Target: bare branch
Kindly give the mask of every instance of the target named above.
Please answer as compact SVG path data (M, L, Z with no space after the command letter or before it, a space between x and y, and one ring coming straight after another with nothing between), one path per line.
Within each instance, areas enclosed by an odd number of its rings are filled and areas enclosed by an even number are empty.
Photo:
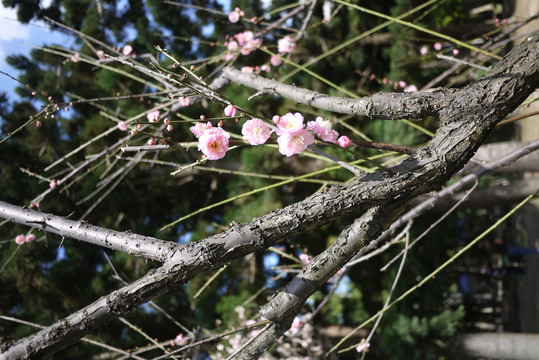
M95 226L83 221L74 221L63 217L32 210L27 208L13 205L0 200L0 217L5 219L66 237L76 239L107 248L122 251L133 255L163 262L167 261L181 245L171 242L161 240L128 232L120 232Z

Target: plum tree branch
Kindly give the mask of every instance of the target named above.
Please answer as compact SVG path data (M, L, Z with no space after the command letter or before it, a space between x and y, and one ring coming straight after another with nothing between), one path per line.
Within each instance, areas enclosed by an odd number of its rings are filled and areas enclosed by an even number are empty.
M381 93L361 98L350 98L329 96L318 92L285 84L253 74L247 74L231 67L225 67L223 71L223 76L233 82L253 89L263 93L278 95L296 102L306 104L313 107L338 113L365 116L382 119L401 119L405 118L420 119L430 116L437 116L440 109L448 105L448 100L456 90L448 89L439 89L422 92L396 93Z

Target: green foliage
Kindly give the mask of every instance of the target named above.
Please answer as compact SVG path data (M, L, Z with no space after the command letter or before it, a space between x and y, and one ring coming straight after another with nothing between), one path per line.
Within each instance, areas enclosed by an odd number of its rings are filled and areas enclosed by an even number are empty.
M437 315L430 317L421 317L416 315L409 317L403 314L399 314L395 316L391 316L391 321L385 324L384 328L384 335L382 339L383 345L387 358L394 359L410 358L411 359L438 359L437 352L444 348L444 345L447 339L456 333L458 323L466 313L462 305L454 310L450 309L446 309Z

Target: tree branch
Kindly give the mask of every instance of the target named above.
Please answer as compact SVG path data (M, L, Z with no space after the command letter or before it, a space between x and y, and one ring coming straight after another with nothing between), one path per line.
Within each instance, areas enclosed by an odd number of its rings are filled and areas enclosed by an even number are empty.
M63 217L32 210L25 207L16 206L0 200L0 217L15 222L66 237L76 239L107 248L122 251L132 255L163 262L167 261L181 245L171 242L161 240L128 232L120 232L95 226L83 221L74 221Z
M457 90L447 89L439 89L422 92L394 93L379 93L369 97L364 97L359 99L329 96L318 92L281 83L253 74L247 74L231 67L225 67L223 71L223 76L232 81L264 93L278 95L296 102L306 104L313 107L338 113L372 117L382 119L401 119L405 118L420 119L430 116L437 116L440 109L448 104L447 100Z

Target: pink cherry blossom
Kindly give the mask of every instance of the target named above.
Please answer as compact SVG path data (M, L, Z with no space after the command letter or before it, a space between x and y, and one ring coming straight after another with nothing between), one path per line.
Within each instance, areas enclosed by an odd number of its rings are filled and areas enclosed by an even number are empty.
M293 133L287 132L282 133L282 135L278 137L279 150L282 155L289 157L295 154L300 153L305 150L307 146L314 143L314 135L309 131L305 129Z
M232 41L229 41L227 45L227 49L233 51L233 50L237 50L239 48L239 44L234 40L230 40Z
M459 50L457 49L453 49L452 52L454 56L455 54L455 56L459 54Z
M435 42L433 46L436 51L440 51L442 48L442 44L439 42Z
M212 124L209 122L208 122L205 124L201 122L200 122L193 126L192 126L189 128L192 133L198 138L199 138L207 131L213 128Z
M179 103L183 106L185 107L190 105L191 101L189 97L180 97L179 99Z
M243 46L253 39L254 37L254 33L253 35L252 31L244 31L244 32L236 34L234 36L236 39L239 45L239 46Z
M428 54L429 50L427 46L422 46L420 49L421 56L422 55L424 56Z
M123 131L127 131L128 129L128 125L125 121L121 121L119 122L118 122L117 126L119 130Z
M261 46L262 42L261 38L255 38L253 33L250 31L247 31L233 35L236 40L237 41L231 40L227 46L228 50L235 50L239 47L242 55L248 55L257 48Z
M274 115L272 118L272 122L277 125L280 122L281 118L279 115Z
M25 241L27 242L31 242L35 240L35 236L34 234L30 234L26 236Z
M325 120L321 117L317 117L315 121L311 121L307 123L307 128L313 131L315 135L319 137L323 140L328 142L335 143L339 135L337 131L331 129L331 123L329 120Z
M279 136L285 133L295 133L303 129L305 126L303 122L305 118L299 113L291 114L293 113L287 113L286 115L282 116L277 124L278 128L276 132Z
M240 14L237 12L235 11L233 11L229 13L228 18L231 23L236 23L238 22L240 18Z
M166 130L170 132L173 131L173 125L169 124L170 125L167 125L166 129L168 129Z
M401 88L405 88L407 84L406 82L401 80L401 81L398 82L398 83Z
M359 352L366 352L370 346L370 343L366 342L365 338L360 341L360 344L356 347L356 351Z
M266 64L265 64L261 66L260 69L262 71L267 72L271 70L270 66Z
M224 110L224 112L225 116L232 117L236 116L237 110L235 106L230 104Z
M241 68L241 72L244 73L253 73L254 70L253 67L249 66L244 66Z
M149 122L159 122L160 112L159 110L156 110L147 114L147 118Z
M230 134L221 128L217 126L216 128L212 128L206 131L200 136L198 145L198 149L206 156L208 160L216 160L220 159L224 157L228 149L229 145L229 140Z
M156 144L156 143L154 138L150 138L149 140L148 138L147 144L150 146L152 146Z
M25 243L26 239L24 234L20 234L16 236L15 241L18 245L23 245L21 244Z
M337 143L340 147L345 148L349 146L350 146L351 142L349 138L346 136L341 136L337 141Z
M310 264L311 260L310 262L310 256L304 253L303 253L299 255L299 259L306 264Z
M102 60L103 59L105 59L105 54L103 50L98 50L96 53L96 54L98 57L98 58Z
M247 141L252 145L260 145L265 143L269 139L270 135L270 128L265 122L258 118L254 118L249 120L245 122L242 128L243 139Z
M57 186L57 181L54 179L53 178L49 184L49 186L52 190L53 189Z
M296 328L296 329L301 327L302 326L302 322L300 318L296 316L293 321L292 326L292 328Z
M296 45L293 39L288 35L283 38L278 40L278 52L281 53L291 53L296 49Z
M71 61L75 63L76 63L80 61L80 53L76 52L78 53L76 53L71 57Z
M175 345L179 346L184 345L187 341L187 339L184 339L184 337L182 333L181 333L177 335L173 342Z
M130 45L125 45L122 50L122 54L126 56L130 55L132 53L133 49L134 48Z
M278 56L273 55L270 59L270 62L272 66L277 67L281 65L282 64L282 60Z
M253 51L260 47L262 43L262 40L258 38L248 41L243 47L242 47L240 51L242 55L248 55Z

